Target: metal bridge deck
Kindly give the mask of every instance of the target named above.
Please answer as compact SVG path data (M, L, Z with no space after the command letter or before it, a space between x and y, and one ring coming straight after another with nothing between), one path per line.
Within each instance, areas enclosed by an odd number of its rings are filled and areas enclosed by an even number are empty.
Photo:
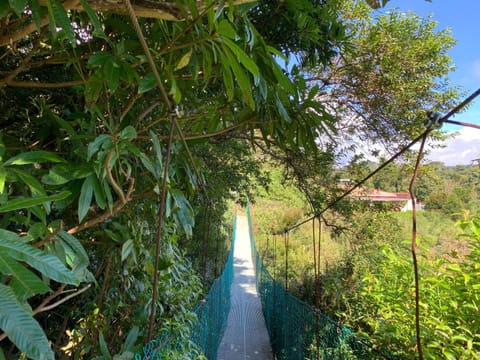
M237 215L237 234L234 251L234 275L231 290L231 308L228 316L227 327L223 338L220 344L217 355L217 360L243 360L247 359L264 360L273 359L269 338L265 323L260 299L257 293L254 269L252 259L248 223L246 216Z

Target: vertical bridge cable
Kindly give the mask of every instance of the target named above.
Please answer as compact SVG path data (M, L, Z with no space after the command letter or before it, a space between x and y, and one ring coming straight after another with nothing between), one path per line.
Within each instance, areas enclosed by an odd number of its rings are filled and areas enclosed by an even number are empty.
M276 234L273 234L273 281L275 284L277 280L276 275L276 255L277 241ZM273 295L272 304L276 304L277 299L276 292L276 286L273 286ZM272 322L273 328L276 328L276 324L277 318L273 316Z
M276 246L277 248L276 241L276 234L273 234L273 277L275 282L276 280Z
M216 238L215 260L214 271L214 278L217 278L218 276L218 262L220 254L219 255L220 247L220 240L222 236L220 236L222 235L217 233ZM222 225L222 224L217 218L217 226L220 230Z
M204 227L203 231L204 231L202 255L202 278L205 283L206 280L206 263L207 253L209 249L210 240L209 238L210 226L211 210L211 206L209 201L205 207L204 214L205 217L204 222Z
M316 288L316 283L318 279L317 264L317 247L315 229L315 219L316 218L312 219L312 230L313 248L314 278L315 284L313 288L313 292L315 301L316 302L317 295Z
M424 135L419 149L415 166L412 177L410 182L409 191L412 204L412 233L411 248L414 271L415 291L415 323L416 335L417 349L419 357L419 360L423 360L423 353L421 341L420 320L420 301L419 278L418 262L416 253L417 243L417 228L416 199L414 193L414 187L423 153L426 140L428 136L428 132L424 134Z
M288 256L289 236L289 232L287 231L285 231L284 235L285 253L285 288L287 292L289 288L288 285Z
M315 217L312 221L312 230L313 246L314 276L313 293L314 297L315 311L315 342L317 355L317 359L320 352L319 333L319 317L317 309L318 309L318 304L317 300L319 295L318 292L318 286L317 288L319 274L317 264L317 249L315 229ZM321 222L321 220L319 217L318 221ZM320 240L320 233L319 235L319 242Z
M269 235L267 233L266 238L266 249L263 253L263 258L267 261L268 261L269 255L269 247L270 243L269 239Z
M318 250L318 267L317 272L320 276L321 272L321 246L323 235L323 224L322 217L319 217L319 231ZM318 298L320 295L320 282L318 281L316 285L318 290L317 292L318 296ZM316 301L319 305L319 298Z
M320 315L318 310L320 306L320 298L321 294L320 289L320 281L319 277L321 273L321 245L323 234L323 224L322 217L319 217L318 220L319 231L318 246L318 266L317 270L318 278L316 279L315 288L316 299L315 300L315 312L317 331L316 335L317 339L317 358L319 358L320 352L320 343L319 345L320 338L319 319Z

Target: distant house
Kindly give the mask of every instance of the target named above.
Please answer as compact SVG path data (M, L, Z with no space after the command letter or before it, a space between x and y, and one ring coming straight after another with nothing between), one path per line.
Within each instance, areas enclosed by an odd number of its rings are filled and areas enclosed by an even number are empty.
M355 190L353 193L352 191L351 197L361 200L376 202L383 202L398 203L398 206L395 208L403 212L413 209L412 200L408 192L389 192L378 189L368 189L363 188ZM423 210L423 205L416 200L416 208L419 210Z

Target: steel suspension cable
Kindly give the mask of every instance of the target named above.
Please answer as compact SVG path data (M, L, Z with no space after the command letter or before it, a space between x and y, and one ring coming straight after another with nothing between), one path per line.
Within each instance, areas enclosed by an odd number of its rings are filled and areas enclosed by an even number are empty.
M423 133L413 140L405 147L398 152L385 162L376 169L368 174L368 175L358 182L352 187L341 195L332 201L323 209L315 213L310 217L290 227L285 229L284 232L288 232L308 222L317 217L319 217L328 210L334 206L357 189L367 181L374 176L384 168L395 160L424 137L424 135L430 131L430 129L426 129Z
M323 209L315 213L310 217L284 230L284 232L288 232L310 221L315 217L319 217L357 189L380 171L399 157L419 141L423 139L433 128L433 126L438 124L431 124L431 125L407 145L399 151L377 168L357 183L351 188L338 197L333 200ZM441 124L446 122L453 123L449 118L460 111L460 110L466 106L478 96L480 95L480 88L479 88L459 104L453 108L444 116L439 118L438 123ZM462 123L457 122L458 125ZM473 125L472 123L467 125ZM468 126L465 124L461 124L463 125Z
M457 121L451 120L446 120L445 123L446 123L463 126L465 127L469 127L473 128L480 129L480 125L476 124L469 123Z

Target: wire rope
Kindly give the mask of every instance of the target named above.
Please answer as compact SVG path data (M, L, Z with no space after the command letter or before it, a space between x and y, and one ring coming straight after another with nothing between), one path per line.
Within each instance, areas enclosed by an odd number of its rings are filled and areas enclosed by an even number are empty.
M357 189L380 171L399 157L406 151L418 142L423 139L425 135L429 133L433 129L435 124L430 124L427 129L414 139L407 145L399 151L377 168L371 172L364 178L358 182L351 188L329 203L328 203L326 207L310 216L309 218L305 219L294 225L285 229L284 232L288 232L312 220L313 218L318 217L334 206ZM439 118L438 123L441 124L446 122L453 123L449 118L460 111L460 110L466 106L478 96L480 95L480 88L479 88L459 104L453 108L444 116ZM458 121L454 123L461 124ZM475 124L467 124L471 126ZM466 123L462 125L467 126Z

